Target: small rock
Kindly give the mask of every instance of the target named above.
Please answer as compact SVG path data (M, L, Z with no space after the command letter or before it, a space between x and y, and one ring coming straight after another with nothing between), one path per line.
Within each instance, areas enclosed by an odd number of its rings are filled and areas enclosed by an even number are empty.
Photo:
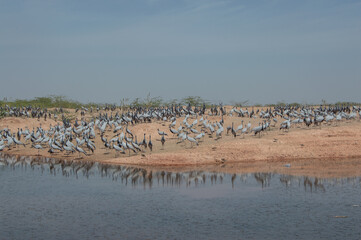
M284 166L289 168L290 166L291 168L291 164L285 164Z
M220 160L218 159L214 160L217 162L215 163L222 164L226 162L226 159L222 158Z

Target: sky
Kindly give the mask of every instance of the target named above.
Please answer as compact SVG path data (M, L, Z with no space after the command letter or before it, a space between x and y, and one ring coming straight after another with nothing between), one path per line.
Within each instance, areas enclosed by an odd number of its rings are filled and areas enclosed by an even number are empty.
M188 96L199 96L212 102L230 103L247 101L261 104L282 102L319 103L324 99L328 102L345 101L361 102L361 1L317 0L294 1L276 0L253 1L231 0L103 0L0 0L0 99L25 99L53 95L62 95L81 102L118 103L124 98L144 98L149 94L153 97L161 97L166 100L179 99Z

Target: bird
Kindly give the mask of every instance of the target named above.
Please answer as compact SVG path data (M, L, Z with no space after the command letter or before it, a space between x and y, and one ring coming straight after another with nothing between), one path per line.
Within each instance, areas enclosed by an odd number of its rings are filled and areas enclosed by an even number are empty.
M291 124L290 120L285 120L287 121L282 122L280 126L280 130L282 129L286 129L284 130L289 129L290 129Z
M252 130L255 134L256 136L258 133L260 138L260 134L262 130L263 132L264 128L263 124L260 123L260 125L256 127L255 126Z
M238 126L236 130L236 132L241 131L243 128L243 119L241 125Z
M164 132L159 130L158 128L158 133L159 135L163 135L163 136L168 134Z
M8 136L6 140L7 140L7 147L10 149L11 146L14 142L13 138L9 136Z
M177 144L185 141L187 137L186 133L184 132L183 132L178 135L178 139L181 141L177 142Z
M143 145L145 149L147 148L146 135L144 132L144 138L141 144L142 145Z
M190 129L192 133L197 134L199 134L199 131L193 128Z
M23 145L25 148L25 144L23 143L19 140L14 137L12 138L16 145Z
M134 148L138 151L142 151L140 147L137 143L138 142L133 142L131 143Z
M247 123L247 128L250 129L251 129L252 124L251 124L250 120L248 124Z
M205 135L203 132L194 137L195 140L199 140L203 138Z
M63 149L67 152L73 153L74 151L73 147L69 146L64 144L63 147Z
M93 154L94 152L94 151L96 148L94 144L93 145L91 141L86 141L86 146Z
M163 134L161 139L162 147L164 147L165 139Z
M127 133L133 137L133 135L132 133L128 128L127 126L126 131Z
M305 117L304 120L304 122L308 128L312 123L311 118L307 117Z
M151 139L151 135L149 135L149 139L148 146L151 151L152 151L153 145Z
M116 133L117 131L122 129L122 126L120 125L118 126L114 129L113 133Z
M30 147L37 149L38 149L38 155L40 155L40 149L44 149L43 148L41 145L37 144L35 146L34 144Z
M247 127L244 127L241 132L241 133L243 136L244 139L244 136L248 129Z
M232 127L231 131L234 137L236 137L236 130L235 132L233 121L232 123Z
M176 124L176 120L174 120L169 126L169 128L171 128L175 126Z
M174 135L178 135L179 133L180 132L172 128L171 128L169 129L172 134Z
M128 142L126 142L127 149L129 150L129 157L130 155L130 151L131 149L134 153L138 153L137 152L133 146L133 145Z
M216 134L216 140L222 137L222 132L224 131L223 127L221 127L217 129Z
M333 120L334 118L335 117L331 115L327 115L325 119L325 120L327 123Z
M321 127L321 123L325 120L323 116L316 116L314 120L314 124L318 125L319 123Z
M79 158L81 153L82 153L86 156L88 156L88 154L81 148L77 145L75 148L76 151L79 152Z
M120 153L125 154L125 152L123 148L122 148L118 145L117 144L113 144L113 148L117 151L115 152L122 152Z
M197 145L198 145L198 143L194 138L190 137L187 135L186 134L187 140L191 142L191 144L194 143Z
M54 143L52 140L50 145L51 149L63 151L64 150L55 144Z

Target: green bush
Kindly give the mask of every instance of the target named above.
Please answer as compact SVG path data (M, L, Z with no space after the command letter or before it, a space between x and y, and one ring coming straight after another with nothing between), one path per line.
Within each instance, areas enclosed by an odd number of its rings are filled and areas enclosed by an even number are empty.
M190 104L192 106L200 106L204 104L209 105L209 101L205 100L198 96L190 96L183 98L180 102L181 104L186 105Z
M4 106L7 105L11 107L21 107L28 106L44 108L78 108L84 105L79 102L75 101L66 99L64 96L50 96L48 97L37 97L33 99L29 100L21 99L17 99L14 101L10 101L6 102L4 101L0 101L0 106Z

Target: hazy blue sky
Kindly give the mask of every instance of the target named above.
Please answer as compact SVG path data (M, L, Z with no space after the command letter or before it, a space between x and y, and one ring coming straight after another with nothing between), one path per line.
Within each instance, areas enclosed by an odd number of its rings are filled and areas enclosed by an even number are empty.
M191 95L197 95L209 100L227 102L248 100L253 103L274 103L278 101L310 103L324 100L331 101L361 101L361 1L320 0L300 1L267 0L263 1L163 0L131 0L127 1L71 0L0 0L0 98L30 98L52 94L61 95L84 102L118 102L122 98L144 97L150 92L152 96L160 96L166 99L180 98Z

